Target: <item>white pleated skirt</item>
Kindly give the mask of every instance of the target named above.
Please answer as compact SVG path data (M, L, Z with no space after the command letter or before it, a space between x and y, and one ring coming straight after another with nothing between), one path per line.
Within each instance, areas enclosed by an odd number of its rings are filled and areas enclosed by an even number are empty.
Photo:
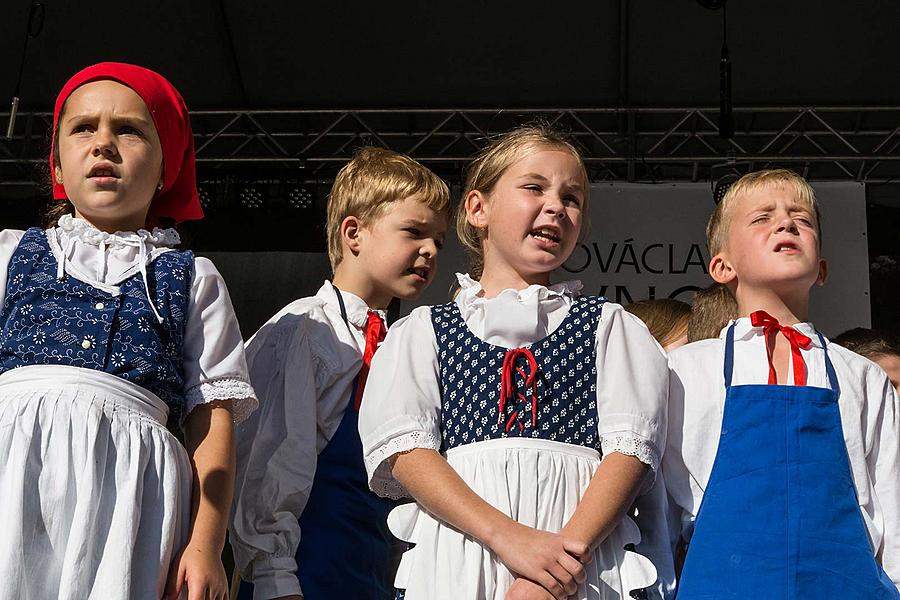
M521 524L552 532L559 532L574 512L600 462L600 455L593 449L546 440L526 438L503 438L470 444L449 450L446 456L449 463L480 497ZM415 545L402 558L395 582L397 589L406 589L405 600L503 600L515 577L492 553L473 538L434 518L416 504L400 505L389 514L388 524L394 535ZM630 598L630 591L653 587L657 579L656 569L650 560L625 547L640 542L640 530L627 516L593 552L593 560L585 566L587 578L571 598L581 600L617 600Z
M73 599L159 599L163 593L170 563L188 539L192 474L186 451L165 426L168 408L156 395L136 385L106 373L74 367L41 365L17 368L0 375L0 538L0 598L22 600Z

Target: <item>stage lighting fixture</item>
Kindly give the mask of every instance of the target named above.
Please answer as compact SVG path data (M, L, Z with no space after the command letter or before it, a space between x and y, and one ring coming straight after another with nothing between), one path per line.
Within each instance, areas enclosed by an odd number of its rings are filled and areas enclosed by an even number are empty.
M241 188L239 195L239 200L244 207L253 209L260 208L262 205L263 195L256 186L252 184L248 184Z
M729 173L729 174L724 175L716 180L713 185L713 202L717 205L723 200L725 195L730 188L739 178L739 176L734 174Z
M309 209L313 204L313 195L305 186L292 186L288 194L288 202L291 207L299 209Z
M209 209L212 204L214 194L212 190L214 186L214 182L201 182L198 186L198 193L201 206L204 209Z

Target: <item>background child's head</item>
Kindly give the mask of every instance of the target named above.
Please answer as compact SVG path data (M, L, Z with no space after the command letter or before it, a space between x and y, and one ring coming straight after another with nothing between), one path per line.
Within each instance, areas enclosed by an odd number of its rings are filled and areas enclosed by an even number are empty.
M820 216L813 189L803 178L789 170L773 169L747 174L734 183L711 215L707 228L707 239L711 256L710 273L715 281L728 285L740 300L740 288L763 288L794 292L804 287L806 291L815 283L823 283L826 275L826 266L820 255Z
M136 229L163 217L178 221L202 218L196 184L192 133L187 108L178 91L159 74L141 67L120 63L101 63L82 70L66 83L56 100L54 115L53 145L50 160L54 199L61 201L51 212L57 216L73 211L99 228L111 231L118 229Z
M485 242L490 239L491 231L488 225L491 202L496 198L499 186L513 165L518 165L539 153L547 152L549 161L543 166L538 161L519 176L518 180L506 182L510 191L532 188L534 195L557 196L562 192L564 211L572 213L570 217L561 217L569 238L560 240L560 249L550 249L562 258L549 261L559 266L568 257L578 239L587 227L589 186L588 176L580 153L561 133L543 125L533 125L515 129L499 137L479 153L467 169L465 185L456 218L457 235L469 254L471 275L476 278L481 277L485 258ZM529 207L517 200L511 200L520 204L508 207L514 210L532 211L534 207ZM569 230L572 218L578 221L573 234ZM572 173L561 173L559 169L574 170L574 182ZM493 220L496 227L500 221L499 217ZM555 176L557 181L548 181ZM538 172L543 168L547 173Z
M690 315L688 322L688 343L718 337L722 329L729 321L738 317L738 309L736 300L726 286L718 283L714 283L707 288L696 293L691 304Z
M389 297L413 298L421 292L434 276L434 258L443 241L450 216L449 190L445 183L431 171L407 156L383 148L365 147L357 151L351 161L338 173L329 196L326 229L329 259L336 275L340 269L346 272L349 258L354 262L356 273L383 287L382 294Z
M847 331L834 338L834 342L875 362L886 371L895 389L900 393L900 336L888 331L875 329L855 328Z
M635 315L645 323L651 334L663 348L667 352L687 343L688 320L691 310L690 304L674 299L649 299L632 302L625 307L627 311Z

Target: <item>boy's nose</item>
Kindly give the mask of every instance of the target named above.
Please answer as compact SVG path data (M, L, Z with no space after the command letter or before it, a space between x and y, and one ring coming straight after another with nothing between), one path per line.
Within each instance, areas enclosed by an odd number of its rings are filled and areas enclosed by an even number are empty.
M783 231L798 232L799 230L793 218L789 215L784 215L778 223L778 231Z
M427 258L431 258L435 256L438 251L437 244L432 240L427 240L420 248L420 255Z

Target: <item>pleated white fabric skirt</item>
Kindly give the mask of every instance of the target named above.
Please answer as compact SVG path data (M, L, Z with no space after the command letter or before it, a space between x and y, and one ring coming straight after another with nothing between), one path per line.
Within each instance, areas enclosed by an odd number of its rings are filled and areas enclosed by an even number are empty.
M41 365L13 369L0 376L0 562L0 598L21 600L74 599L148 599L161 597L171 561L186 542L189 528L192 473L186 451L165 426L168 408L155 394L110 374L76 367Z
M475 492L490 504L520 523L546 531L559 532L574 512L600 462L600 455L592 449L547 440L526 438L504 438L475 443L449 450L446 456L449 463ZM399 506L390 513L388 523L393 535L416 545L404 554L395 582L397 588L406 590L405 600L502 600L514 579L513 574L487 549L476 540L443 523L413 503ZM587 580L571 598L582 600L628 599L630 591L654 586L658 575L651 561L637 553L624 549L626 545L640 543L640 530L627 516L594 551L593 559L586 567Z

